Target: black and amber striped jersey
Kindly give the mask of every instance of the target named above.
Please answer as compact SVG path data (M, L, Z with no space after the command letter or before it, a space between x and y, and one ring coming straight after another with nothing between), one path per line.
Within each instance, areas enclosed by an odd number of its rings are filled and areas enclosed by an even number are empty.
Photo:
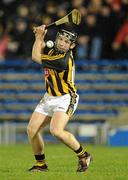
M54 48L53 48L46 53L48 54L42 54L41 57L42 62L42 66L44 70L44 74L45 80L46 90L49 95L54 96L59 96L70 93L71 94L77 93L76 92L76 88L74 82L75 67L72 52L70 49L67 53L63 52L63 53L58 51Z

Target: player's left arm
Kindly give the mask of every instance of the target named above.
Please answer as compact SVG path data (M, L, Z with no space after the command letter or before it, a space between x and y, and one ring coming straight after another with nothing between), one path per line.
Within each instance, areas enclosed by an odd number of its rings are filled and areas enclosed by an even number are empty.
M41 54L45 47L45 45L44 38L47 32L46 28L45 30L45 25L37 27L36 26L36 31L34 31L35 35L35 41L32 48L32 60L33 60L38 63L41 64Z

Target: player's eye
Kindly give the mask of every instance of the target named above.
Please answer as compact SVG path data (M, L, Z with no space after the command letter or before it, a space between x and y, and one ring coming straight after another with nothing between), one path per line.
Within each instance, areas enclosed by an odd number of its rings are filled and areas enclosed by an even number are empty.
M70 44L70 41L66 40L65 41L66 44Z
M62 37L59 38L62 42L63 38Z

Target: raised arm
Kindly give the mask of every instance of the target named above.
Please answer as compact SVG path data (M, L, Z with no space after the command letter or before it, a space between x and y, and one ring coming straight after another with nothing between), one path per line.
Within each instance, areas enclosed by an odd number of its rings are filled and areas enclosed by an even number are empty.
M34 27L34 31L33 31L35 34L35 41L32 48L32 60L40 64L41 64L41 54L43 51L45 47L45 45L44 38L47 32L48 31L44 28L47 26L43 25L35 28Z

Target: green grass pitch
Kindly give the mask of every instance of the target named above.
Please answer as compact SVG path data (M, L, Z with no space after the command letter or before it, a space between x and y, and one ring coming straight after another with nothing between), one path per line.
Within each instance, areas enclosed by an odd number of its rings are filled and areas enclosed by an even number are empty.
M46 151L47 163L49 167L49 172L41 172L31 173L26 170L31 167L35 162L30 145L22 144L16 145L0 145L0 179L3 180L128 180L128 148L124 147L117 147L97 146L93 145L87 146L87 150L92 154L93 160L89 168L86 172L82 173L76 173L77 163L77 159L75 154L70 149L63 145L59 144L46 144L45 151Z

